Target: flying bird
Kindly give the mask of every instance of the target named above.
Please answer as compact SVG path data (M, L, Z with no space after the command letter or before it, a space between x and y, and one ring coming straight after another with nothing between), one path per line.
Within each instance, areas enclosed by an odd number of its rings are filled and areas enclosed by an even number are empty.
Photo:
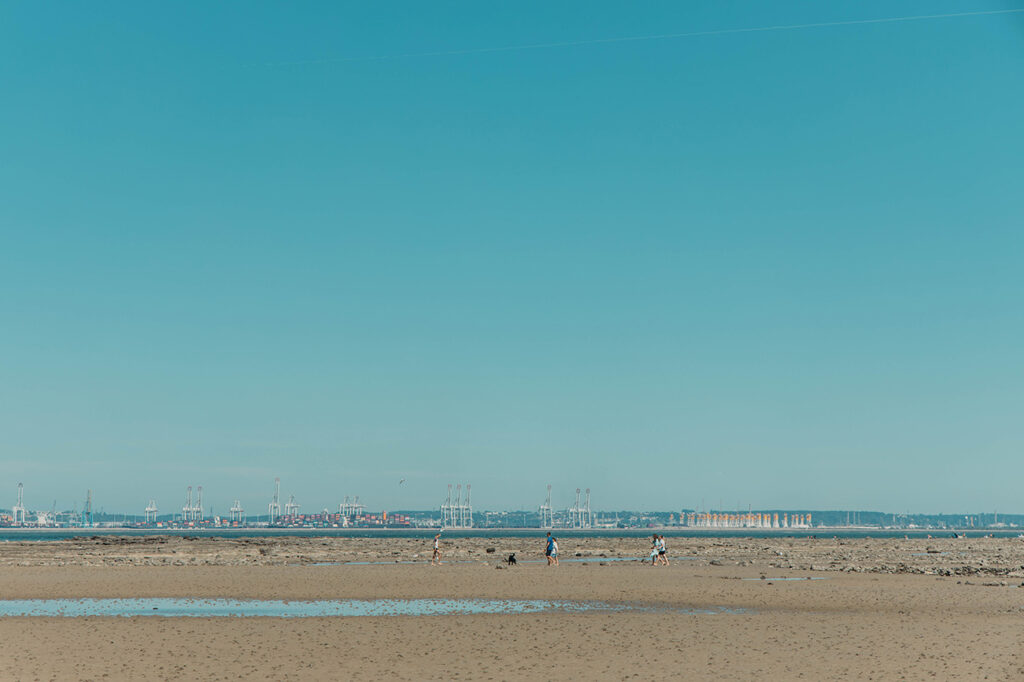
M404 478L402 478L399 483L399 485L403 484L404 483L406 479Z

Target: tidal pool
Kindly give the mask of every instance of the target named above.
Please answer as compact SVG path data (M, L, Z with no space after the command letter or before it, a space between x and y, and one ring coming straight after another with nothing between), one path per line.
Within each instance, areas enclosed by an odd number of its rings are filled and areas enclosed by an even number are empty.
M743 578L740 580L749 581L804 581L823 580L827 580L827 577L822 577L815 576L811 577L763 577L765 578L757 577L758 578L751 577Z
M290 618L316 617L405 616L432 616L448 615L613 612L637 611L700 614L736 613L727 609L708 608L702 609L665 608L656 606L593 601L524 600L450 599L405 599L304 601L177 598L137 598L133 599L54 599L0 600L0 617L29 616L56 617L82 617L91 616L114 617L147 616L170 617L267 617Z
M417 560L335 561L323 561L288 565L294 567L352 566L412 564L423 564L430 563L429 557L424 557ZM650 556L640 557L608 557L591 556L587 557L570 557L560 558L560 563L585 563L618 562L650 563ZM479 559L467 560L444 560L441 565L488 563L492 562L505 563L503 555L493 554ZM518 559L517 564L546 564L546 559ZM684 561L699 560L701 557L674 556L669 559L675 561Z

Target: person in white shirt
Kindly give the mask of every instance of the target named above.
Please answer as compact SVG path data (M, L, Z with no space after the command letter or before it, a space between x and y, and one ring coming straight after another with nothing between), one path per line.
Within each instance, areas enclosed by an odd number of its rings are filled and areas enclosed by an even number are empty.
M441 559L440 542L441 532L435 535L433 545L433 553L431 561L431 565L441 565Z

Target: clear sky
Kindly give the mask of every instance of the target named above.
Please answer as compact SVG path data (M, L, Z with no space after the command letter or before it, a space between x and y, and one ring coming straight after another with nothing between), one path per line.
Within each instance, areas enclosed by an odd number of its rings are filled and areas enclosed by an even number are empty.
M236 496L252 512L266 509L275 475L309 512L358 494L371 509L428 508L441 503L447 483L471 482L476 507L536 508L550 482L562 507L576 487L591 487L598 508L765 507L951 512L1024 510L1024 12L612 42L602 39L1007 9L1024 3L876 0L610 3L588 0L569 3L5 2L0 12L0 506L10 507L20 480L31 508L69 507L92 487L97 507L137 512L153 497L165 512L182 505L186 485L204 485L207 503L223 514ZM580 41L585 44L490 51L494 48Z

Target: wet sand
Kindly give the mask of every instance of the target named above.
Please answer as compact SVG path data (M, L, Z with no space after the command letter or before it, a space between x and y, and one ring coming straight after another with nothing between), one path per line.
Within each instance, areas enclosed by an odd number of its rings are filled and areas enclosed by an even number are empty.
M652 612L283 619L265 618L0 618L0 680L338 679L470 680L683 678L716 680L959 679L1024 680L1024 541L1018 539L914 540L679 539L670 541L671 566L654 568L632 561L608 561L646 554L644 541L621 538L564 539L562 559L579 559L551 569L538 562L498 570L499 559L515 550L520 560L541 560L539 543L514 539L457 539L445 545L446 558L462 562L430 568L427 541L290 538L243 540L160 538L4 544L0 548L0 598L217 597L245 599L500 598L620 601L658 607ZM733 613L687 614L673 609L730 608ZM313 565L349 561L382 561L386 564ZM779 577L827 579L783 581Z

